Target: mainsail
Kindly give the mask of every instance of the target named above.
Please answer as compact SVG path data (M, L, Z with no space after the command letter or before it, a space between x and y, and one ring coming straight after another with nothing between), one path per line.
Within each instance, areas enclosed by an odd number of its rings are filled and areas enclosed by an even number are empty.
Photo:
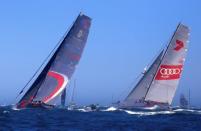
M56 97L60 95L63 90L64 90L72 75L80 59L86 43L91 23L91 18L85 15L81 14L80 13L73 25L60 44L57 49L52 56L49 61L36 79L25 94L18 103L17 106L19 108L23 108L33 101L40 101L47 104L54 104L50 102Z
M145 106L145 104L150 103L157 103L170 105L171 104L179 82L183 68L184 63L186 55L189 35L189 28L183 24L179 24L166 49L164 52L162 51L156 59L152 65L144 75L135 87L127 97L122 104L125 107L134 106L132 107L139 106Z

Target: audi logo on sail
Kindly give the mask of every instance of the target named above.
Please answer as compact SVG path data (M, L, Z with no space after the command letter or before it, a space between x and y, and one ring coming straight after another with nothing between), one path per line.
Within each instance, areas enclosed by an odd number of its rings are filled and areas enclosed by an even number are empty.
M161 74L164 75L173 75L180 74L180 69L178 68L173 69L169 68L170 69L165 68L161 68L160 71Z
M182 67L184 66L180 65L161 65L159 69L155 78L157 80L168 80L179 79L180 77L181 71L182 73Z

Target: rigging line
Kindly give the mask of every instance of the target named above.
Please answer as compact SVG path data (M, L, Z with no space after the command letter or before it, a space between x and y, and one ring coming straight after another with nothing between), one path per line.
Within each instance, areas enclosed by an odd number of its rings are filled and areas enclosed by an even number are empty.
M45 59L43 62L35 72L34 74L25 85L18 95L17 95L16 99L22 92L23 94L24 90L33 79L42 67L48 59L53 52L57 46L59 44L57 44L47 57Z
M54 48L51 52L43 63L42 62L41 69L43 64L44 66L45 61L47 61L48 57L49 58L49 62L52 58L55 59L58 53L58 49L59 51L62 45L62 43L65 39L69 33L70 31L73 27L73 26L77 20L80 15L79 14L74 22L73 20L72 26L71 24L70 28L68 28L62 37ZM38 88L34 96L34 98L35 98L39 90L39 88ZM46 79L43 79L42 84L43 82L43 81ZM48 62L46 65L47 67Z
M133 86L137 79L138 80L142 74L142 76L146 73L141 73L138 75L137 76L134 81L129 85L131 86L127 86L129 87L122 91L122 92L118 97L118 99L120 99L126 91L130 89L132 86L133 88ZM153 62L157 56L157 55L158 54L165 48L168 46L166 44L164 45L160 48L160 51L159 49L157 53L153 58L152 58L150 62L148 62L147 66L144 67L148 69L149 69ZM147 71L146 69L145 72ZM137 84L137 83L136 82L136 84ZM135 88L135 87L134 86L134 88Z
M151 83L150 83L147 91L145 95L144 99L144 101L146 97L150 88L152 83L153 83L154 78L155 78L159 68L162 62L162 61L167 53L167 52L174 37L181 23L180 22L176 29L167 47L163 55L157 68L157 70L154 74L154 77L152 79Z
M36 75L42 68L44 65L48 60L49 58L50 60L51 55L54 54L59 46L63 41L72 27L73 27L73 24L76 22L74 21L72 25L70 26L71 27L67 29L67 30L59 41L55 46L53 49L49 54L44 60L43 62L39 67L34 74L25 85L21 90L19 94L17 95L15 99L17 99L24 91L24 90L30 83Z
M147 70L142 71L144 72L139 73L139 75L137 75L137 76L134 80L134 82L133 80L129 86L127 86L129 87L122 91L123 92L119 95L118 99L120 99L123 95L125 93L127 93L125 92L129 90L134 86L132 85L136 85L140 82L137 82L138 78L139 80L140 81L147 71ZM150 61L146 67L148 68L146 69L149 69L151 65L151 62L152 64L157 55L155 55L153 59ZM162 48L159 50L161 53ZM129 92L128 97L130 94ZM133 92L133 90L130 91Z
M139 77L143 74L141 73L133 80L135 81L133 81L129 84L128 88L124 89L120 95L119 94L118 99L120 99L126 92L132 88L135 83L136 83L137 79L139 79Z
M49 54L45 59L43 62L35 72L34 74L25 85L16 98L22 93L24 92L24 90L29 84L40 70L45 63L45 61L46 63L48 59L53 53L56 49L57 46L58 48L59 43L58 43Z
M146 65L147 69L151 66L154 61L158 56L158 54L160 54L163 49L168 47L167 46L166 44L164 45L158 50L156 54L147 65L147 67Z
M152 60L152 64L150 64L146 70L145 69L143 73L142 71L142 73L138 75L136 79L138 79L140 76L141 74L142 76L135 85L135 86L130 92L126 98L127 99L135 90L138 86L143 80L143 77L150 71L151 67L155 62L155 60ZM164 50L160 49L160 55L161 53L161 52ZM157 57L155 57L153 58L157 59L158 55Z
M38 90L41 88L38 88L34 95L32 100L31 101L32 103L35 98L38 92ZM45 79L43 79L41 83L42 84L43 83Z
M158 50L156 54L147 65L147 67L146 65L147 69L151 66L154 61L158 56L159 53L163 50L165 50L163 49L168 47L168 44L163 44L159 50ZM167 42L164 43L169 43L170 40L171 42L172 37L170 37L167 41Z

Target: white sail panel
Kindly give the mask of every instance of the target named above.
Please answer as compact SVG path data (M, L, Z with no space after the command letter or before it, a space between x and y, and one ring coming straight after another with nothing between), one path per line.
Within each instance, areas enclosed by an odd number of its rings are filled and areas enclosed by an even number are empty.
M172 38L164 55L159 68L158 69L154 79L150 86L149 90L145 98L146 101L151 101L171 104L178 85L179 81L183 68L183 66L185 59L187 51L189 34L189 29L186 25L179 24Z
M161 61L161 57L163 56L163 51L161 51L161 52L157 57L153 63L150 67L144 74L142 78L140 80L135 87L126 98L122 104L125 106L133 106L137 105L142 104L145 98L145 96L153 79L155 72L156 72L159 65Z

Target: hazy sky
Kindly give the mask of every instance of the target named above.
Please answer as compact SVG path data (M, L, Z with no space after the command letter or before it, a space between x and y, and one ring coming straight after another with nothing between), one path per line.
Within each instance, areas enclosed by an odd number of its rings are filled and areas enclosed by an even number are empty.
M79 13L81 11L93 19L88 41L83 56L77 69L72 79L77 78L77 87L75 93L75 101L79 104L88 104L92 103L109 104L114 101L127 95L134 85L131 83L136 82L136 78L147 64L154 58L162 47L167 44L177 25L180 21L191 28L191 33L188 53L183 74L173 103L178 103L178 97L182 91L187 94L188 89L191 88L191 100L193 105L201 106L201 81L200 77L201 73L201 43L201 2L198 0L168 0L164 1L160 0L98 0L59 0L55 1L45 0L36 0L32 1L22 0L12 2L8 0L0 3L0 67L1 71L0 78L0 104L10 104L14 102L16 96L57 43L66 30L68 29ZM71 91L70 89L67 96L70 96Z

